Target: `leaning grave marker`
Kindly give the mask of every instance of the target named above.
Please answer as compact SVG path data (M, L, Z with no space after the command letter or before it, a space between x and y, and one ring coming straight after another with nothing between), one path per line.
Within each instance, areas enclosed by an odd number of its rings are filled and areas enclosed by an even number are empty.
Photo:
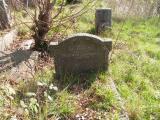
M110 40L105 40L97 36L85 33L80 33L66 39L62 42L58 44L55 44L55 42L50 43L49 49L50 55L54 57L55 69L57 78L58 77L60 77L66 74L78 74L87 72L103 70L107 70L108 68L108 60L109 52L111 51L112 47L112 41Z
M112 24L112 12L111 8L98 8L100 9L96 9L95 20L96 34L98 34L103 31L107 28L111 28Z

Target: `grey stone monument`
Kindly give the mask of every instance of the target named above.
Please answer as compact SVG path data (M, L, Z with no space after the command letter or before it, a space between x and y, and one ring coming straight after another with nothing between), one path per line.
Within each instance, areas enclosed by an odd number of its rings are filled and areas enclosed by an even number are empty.
M10 15L8 7L6 3L5 4L5 0L0 0L0 28L1 30L6 29L10 27Z
M105 8L101 9L96 9L96 13L95 17L96 21L95 19L96 34L98 34L103 31L107 28L111 28L112 24L112 10L109 8Z
M59 78L63 76L63 75L70 74L77 74L90 72L103 70L107 70L108 68L108 60L109 52L111 51L112 47L112 41L108 39L109 40L105 40L97 36L85 33L80 33L66 39L58 44L54 42L50 43L49 50L51 56L55 58L54 59L56 75Z

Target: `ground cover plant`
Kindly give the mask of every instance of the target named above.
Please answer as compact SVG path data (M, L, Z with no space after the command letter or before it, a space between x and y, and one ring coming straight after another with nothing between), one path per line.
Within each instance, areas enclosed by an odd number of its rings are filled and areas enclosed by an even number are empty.
M95 120L120 119L121 111L121 106L115 94L110 86L110 80L114 81L124 103L125 110L128 114L130 120L160 120L160 46L160 17L136 18L137 19L128 18L124 19L113 17L113 24L112 28L100 34L101 37L108 38L108 37L113 39L113 49L110 58L110 62L109 71L105 72L99 72L98 74L92 73L86 76L66 76L63 81L57 81L54 76L55 74L54 68L46 67L45 69L39 70L31 81L24 81L24 80L17 84L10 85L10 81L1 75L0 96L0 120L10 119L13 120L19 119L26 120L57 120L55 119L64 120L78 120L86 118L86 119ZM77 25L75 29L67 29L68 34L72 33L81 32L95 33L94 24L94 15L92 9L77 19ZM50 31L56 31L57 33L62 30L58 28Z

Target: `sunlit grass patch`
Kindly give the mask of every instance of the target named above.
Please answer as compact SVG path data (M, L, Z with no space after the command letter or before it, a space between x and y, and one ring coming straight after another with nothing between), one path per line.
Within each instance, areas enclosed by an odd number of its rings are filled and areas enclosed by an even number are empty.
M76 96L73 95L66 91L60 91L62 92L58 92L55 98L51 104L50 105L49 110L49 114L51 114L53 116L59 116L63 118L67 118L67 116L70 117L75 114L76 110L77 110L76 101Z
M118 106L117 100L115 94L112 89L111 89L106 86L104 86L100 84L100 85L95 86L95 89L94 87L90 89L93 89L92 94L93 99L95 99L90 106L92 109L105 111L105 110L109 111L113 109L118 109L117 106L118 108L117 104Z
M117 49L114 53L110 69L112 78L114 79L120 93L125 102L126 109L129 115L130 119L152 119L152 118L156 119L160 117L158 108L160 103L158 98L157 100L155 96L159 90L160 78L159 74L160 72L158 68L159 68L159 46L156 42L156 38L158 33L159 33L159 23L157 22L158 18L152 18L150 19L135 21L130 20L128 21L123 21L125 22L123 26L124 26L122 30L119 35L120 39L121 40L127 42L126 46L130 49L125 49L125 47L121 49ZM123 25L119 24L119 25L115 23L115 25L112 30L117 29L119 30L119 27ZM116 38L116 35L111 37Z

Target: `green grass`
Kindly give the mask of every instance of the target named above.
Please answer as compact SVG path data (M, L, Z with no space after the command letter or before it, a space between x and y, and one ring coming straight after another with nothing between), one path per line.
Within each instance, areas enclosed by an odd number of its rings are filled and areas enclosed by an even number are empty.
M116 27L117 30L121 26L123 26L122 30L119 35L118 40L119 41L125 42L126 47L119 49L115 47L114 51L114 55L112 57L112 62L110 68L111 75L112 77L115 81L118 87L118 89L126 103L126 107L127 111L129 114L130 119L147 119L145 120L154 119L160 119L160 110L159 101L160 101L159 97L155 97L160 94L159 93L160 87L160 72L159 68L160 66L160 62L159 58L160 48L156 41L156 38L159 37L160 29L159 30L160 25L158 21L159 21L159 18L152 18L148 19L135 21L131 20L123 21L126 23L114 23L113 31ZM116 35L114 35L112 39L116 39ZM116 42L119 44L121 43Z
M49 114L51 114L53 118L54 117L58 116L64 118L71 117L75 112L77 108L76 107L76 101L75 103L76 99L76 96L73 95L66 91L60 91L62 92L58 92L55 99L51 104L49 110Z
M119 22L113 21L113 25L112 29L101 34L102 37L111 37L113 40L113 49L112 58L110 62L110 68L108 72L101 72L97 74L97 75L93 73L86 77L75 77L73 76L65 77L63 81L56 81L54 78L54 70L47 70L40 72L39 71L35 77L35 80L28 83L27 84L22 82L16 89L18 92L16 96L12 102L12 106L16 108L22 107L21 102L22 100L26 106L23 110L22 115L24 116L23 119L48 119L46 118L55 119L60 118L68 120L69 119L74 119L77 114L84 115L89 109L92 117L97 118L104 120L108 118L113 119L119 119L119 115L121 111L120 105L113 90L109 87L108 81L113 79L122 98L124 102L124 106L131 120L141 120L160 119L160 60L160 47L158 43L156 38L159 37L160 32L159 28L160 26L159 21L158 23L159 18L148 18L150 19L130 20L130 19L123 21ZM86 19L83 15L79 22L80 27L80 31L85 32L92 31L94 27L92 23L92 16ZM37 85L37 82L39 82L43 85L48 87L44 92L44 96L38 101L33 100L38 98L32 94L36 94L40 90ZM3 97L0 102L0 107L3 108L5 102ZM58 91L48 88L52 85L58 87ZM9 118L13 115L7 115L5 115L9 117L2 117L5 118ZM26 96L26 93L30 93L30 96ZM2 91L1 95L5 93ZM94 114L93 116L92 111Z
M77 114L80 115L86 114L89 116L87 109L93 118L99 118L100 120L113 119L118 120L121 108L115 94L109 85L109 80L114 80L117 88L124 102L124 106L131 120L149 120L153 119L156 120L160 119L160 45L156 38L160 38L160 19L155 17L156 18L140 19L134 19L119 20L113 19L113 25L111 30L107 30L99 36L107 38L108 37L113 38L113 47L109 70L108 72L101 72L97 74L93 73L85 77L79 76L73 76L65 77L64 80L58 81L54 78L54 70L46 70L39 72L35 75L35 80L28 82L22 82L15 86L7 86L6 89L0 87L0 120L9 119L16 114L18 117L22 117L22 119L27 120L36 119L34 120L55 119L60 118L65 120L74 119ZM92 10L78 18L77 24L78 30L69 29L66 34L81 32L95 33L94 24L94 15ZM12 94L13 93L7 94L10 89L11 93L13 87L17 91L16 95ZM58 32L62 29L55 28L50 32ZM8 111L5 106L9 106L13 112ZM19 108L21 108L21 112L19 113ZM40 87L36 84L40 84Z

